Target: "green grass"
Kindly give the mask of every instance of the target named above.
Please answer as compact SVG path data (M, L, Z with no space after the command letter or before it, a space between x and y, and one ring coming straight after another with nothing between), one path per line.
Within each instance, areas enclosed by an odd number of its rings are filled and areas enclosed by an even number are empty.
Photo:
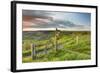
M48 31L48 33L40 32L32 33L32 32L27 34L27 35L25 34L23 36L23 42L22 57L23 55L22 59L23 63L34 62L41 62L56 61L64 61L69 60L67 61L72 60L86 60L91 59L91 45L90 41L91 43L90 37L91 39L90 34L90 32L84 32L86 31L80 32L61 32L59 37L58 38L57 42L59 47L60 46L62 47L56 51L55 50L55 39L54 32ZM44 51L46 49L45 44L48 44L47 48L48 46L50 49L47 54L43 53L38 54L36 55L36 59L32 59L31 55L31 51L30 44L32 44L33 43L37 45L36 50L37 51L42 50ZM49 37L43 38L38 40L31 37L38 37L47 36L47 35L51 37ZM76 44L76 40L75 38L78 34L79 38L78 44ZM32 35L33 36L27 36L28 35ZM28 33L26 32L25 32L24 33ZM39 45L41 46L38 46Z

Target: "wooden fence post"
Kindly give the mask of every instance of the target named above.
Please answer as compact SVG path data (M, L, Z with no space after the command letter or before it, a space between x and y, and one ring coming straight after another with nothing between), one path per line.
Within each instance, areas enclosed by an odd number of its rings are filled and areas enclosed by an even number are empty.
M48 49L47 51L48 47L48 43L47 43L44 50L46 55L47 53Z
M78 45L79 41L79 37L77 35L76 37L76 45Z
M31 44L31 48L32 52L31 53L33 61L35 58L36 60L36 45L35 44Z

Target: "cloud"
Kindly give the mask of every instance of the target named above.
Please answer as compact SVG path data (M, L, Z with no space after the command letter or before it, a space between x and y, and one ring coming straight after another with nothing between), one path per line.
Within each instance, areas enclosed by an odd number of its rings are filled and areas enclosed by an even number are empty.
M22 12L23 16L30 16L43 18L48 17L49 14L51 14L45 11L33 10L23 10Z
M81 23L78 23L79 18L82 18L84 13L85 16L84 12L83 14L81 13L82 14L67 12L61 12L47 11L33 10L24 10L22 11L23 13L23 17L27 16L31 19L27 20L23 20L24 22L27 21L28 23L29 24L23 23L23 26L25 26L25 25L31 28L71 28L75 29L73 28L78 29L91 29L89 28L90 26L86 24L84 24L79 21ZM78 15L80 16L77 16Z

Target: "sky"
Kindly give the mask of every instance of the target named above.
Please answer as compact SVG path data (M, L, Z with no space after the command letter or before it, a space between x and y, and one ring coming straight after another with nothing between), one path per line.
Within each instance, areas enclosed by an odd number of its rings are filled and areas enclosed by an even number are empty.
M27 25L25 26L27 27L40 28L55 27L60 27L64 28L71 27L71 28L75 27L76 29L76 27L81 28L85 27L84 28L90 27L91 23L91 14L90 13L86 13L72 12L65 12L61 11L63 12L59 11L47 11L33 10L24 10L22 11L23 17L23 26Z
M83 13L69 12L51 12L51 17L52 15L55 19L66 20L64 21L68 20L76 24L81 25L81 24L84 25L90 25L90 21L91 15L90 13Z

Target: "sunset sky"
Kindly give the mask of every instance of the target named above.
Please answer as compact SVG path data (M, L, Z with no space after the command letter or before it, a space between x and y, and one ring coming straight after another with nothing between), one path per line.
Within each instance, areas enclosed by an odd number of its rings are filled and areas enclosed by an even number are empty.
M91 14L89 13L83 13L69 12L60 12L62 11L59 12L55 11L57 12L53 11L47 11L33 10L24 10L22 11L23 19L23 28L58 28L56 27L61 28L89 28L91 24Z

